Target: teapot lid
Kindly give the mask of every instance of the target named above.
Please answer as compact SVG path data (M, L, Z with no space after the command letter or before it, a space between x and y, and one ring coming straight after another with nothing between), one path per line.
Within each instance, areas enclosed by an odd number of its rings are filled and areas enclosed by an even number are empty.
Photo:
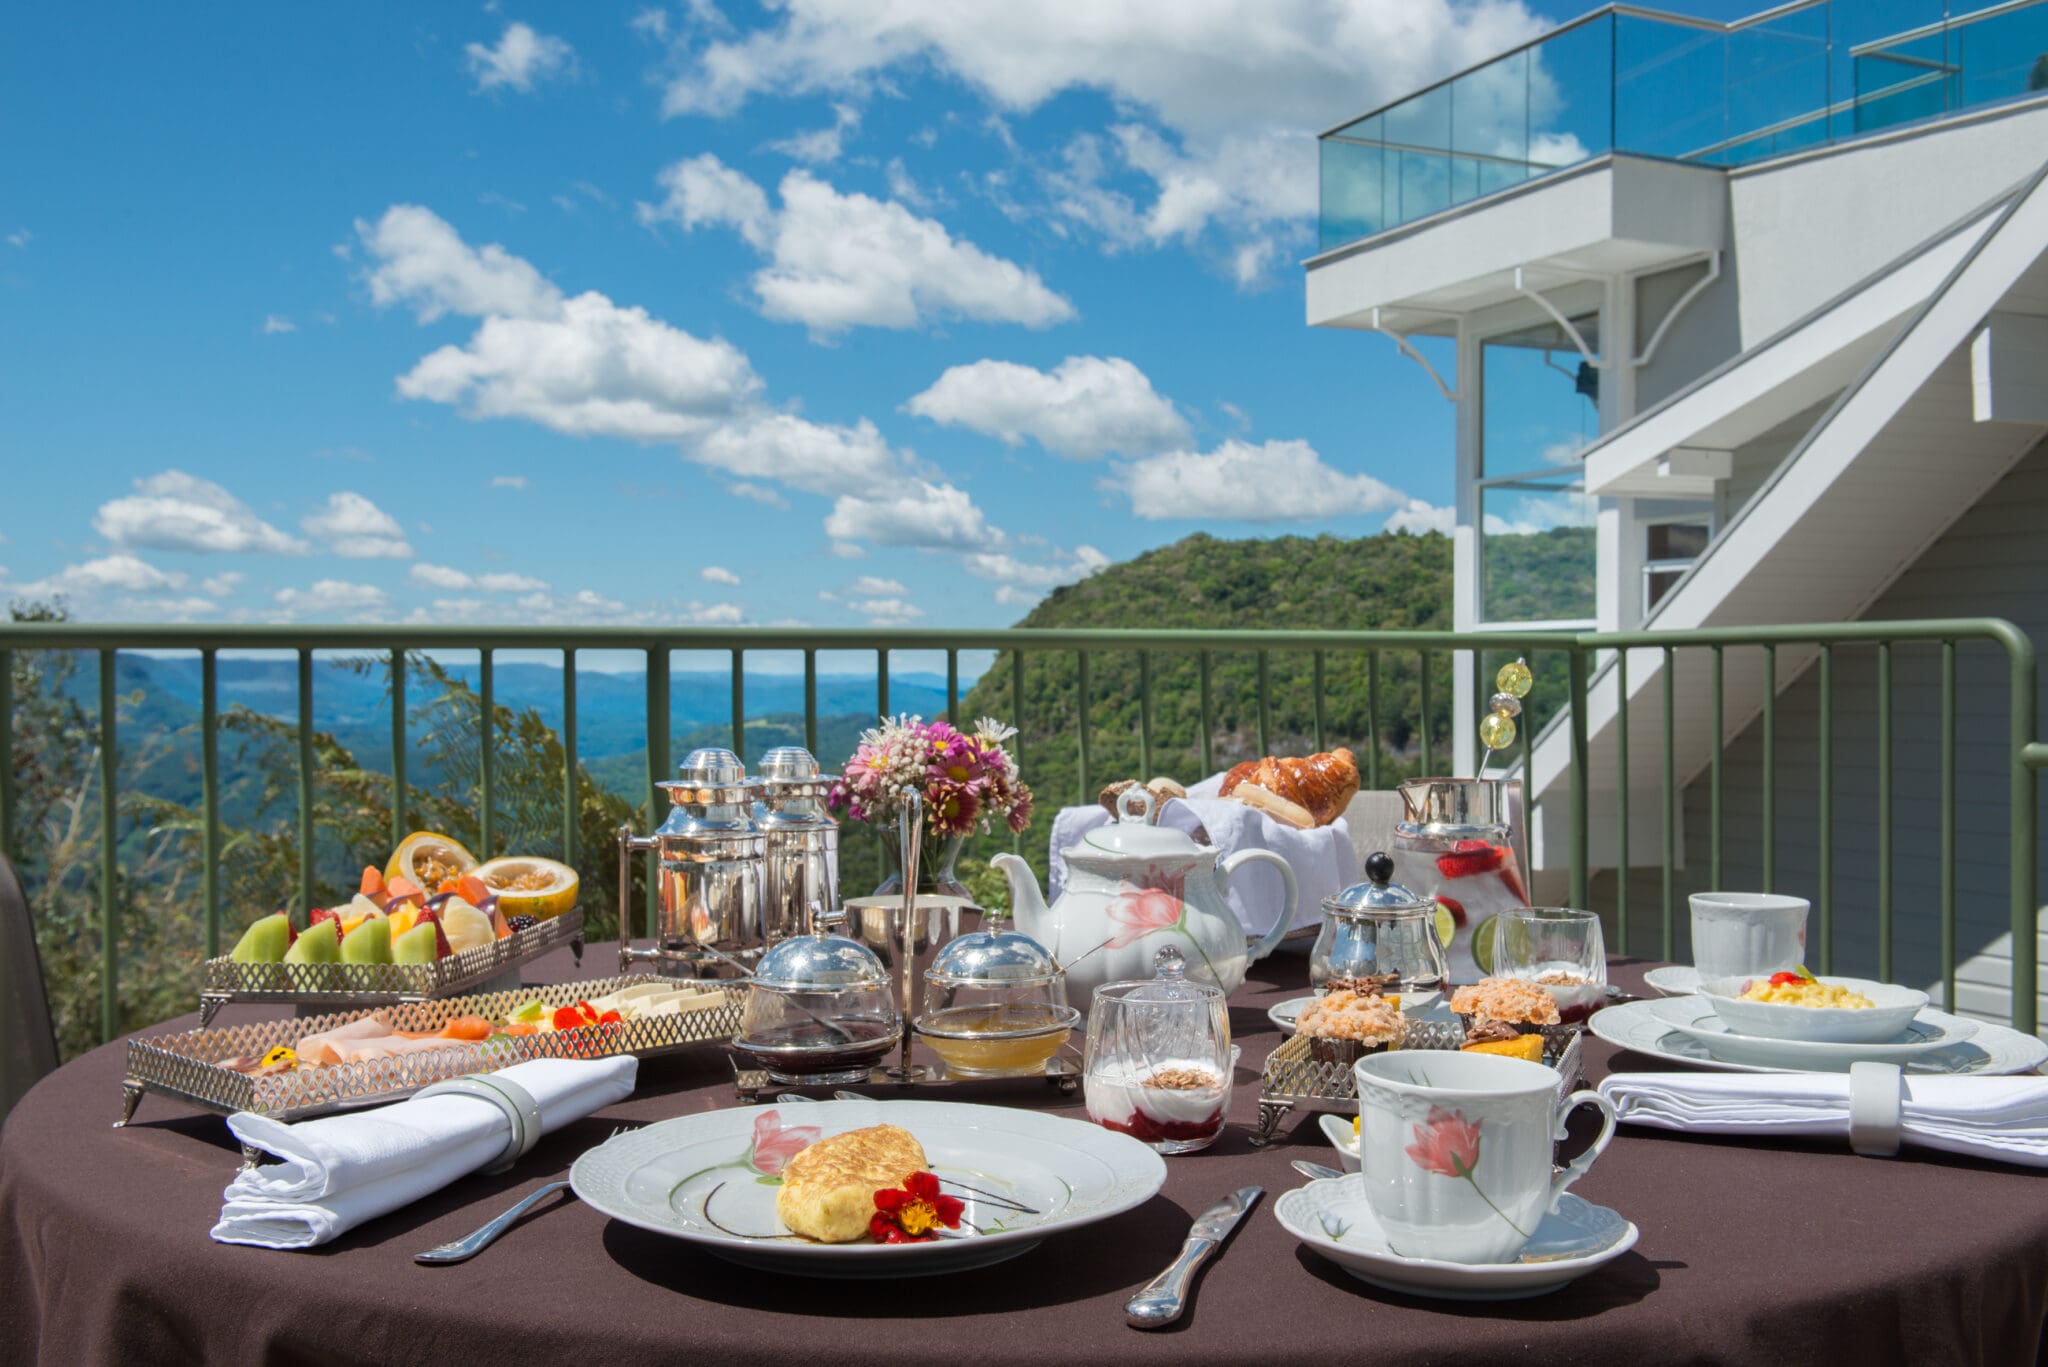
M1391 882L1394 870L1393 860L1385 851L1377 851L1365 860L1366 881L1356 884L1324 900L1323 907L1329 913L1395 913L1434 910L1434 899L1419 896L1405 886Z
M757 985L791 991L835 992L847 989L889 985L888 972L872 950L850 938L830 933L832 928L844 920L843 910L821 911L816 918L817 933L786 938L768 950L761 958L751 980Z
M1142 786L1135 784L1116 797L1116 820L1083 834L1079 844L1067 850L1068 856L1112 855L1151 860L1166 858L1192 859L1206 852L1204 848L1185 832L1175 827L1152 824L1156 803L1154 795Z

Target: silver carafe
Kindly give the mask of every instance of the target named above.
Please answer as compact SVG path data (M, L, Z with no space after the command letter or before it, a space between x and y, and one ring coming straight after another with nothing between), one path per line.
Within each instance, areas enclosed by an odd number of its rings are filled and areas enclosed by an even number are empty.
M754 816L764 838L764 939L771 946L790 936L813 933L808 909L814 904L831 909L839 904L836 892L838 827L826 810L826 799L836 778L822 773L815 757L801 746L771 748L761 759L757 773L762 795Z
M766 946L762 898L763 837L752 816L761 785L747 777L739 758L728 749L706 748L691 752L679 768L676 780L659 784L673 806L654 837L638 837L625 825L619 829L621 973L633 962L648 962L662 975L696 980L747 976ZM646 950L629 947L631 853L654 849L659 867L656 943Z

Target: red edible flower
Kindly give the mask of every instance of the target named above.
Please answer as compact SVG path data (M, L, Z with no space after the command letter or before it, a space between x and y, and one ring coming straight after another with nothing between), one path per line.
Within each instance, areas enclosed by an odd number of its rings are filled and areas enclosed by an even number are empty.
M1506 862L1509 852L1507 847L1494 845L1483 840L1469 839L1456 842L1451 850L1439 855L1436 861L1440 874L1446 878L1456 878L1495 871Z
M880 1243L891 1244L931 1241L937 1239L939 1227L957 1229L966 1205L961 1199L941 1193L939 1180L933 1173L920 1171L909 1175L900 1187L882 1189L873 1194L876 1211L870 1221L870 1235Z

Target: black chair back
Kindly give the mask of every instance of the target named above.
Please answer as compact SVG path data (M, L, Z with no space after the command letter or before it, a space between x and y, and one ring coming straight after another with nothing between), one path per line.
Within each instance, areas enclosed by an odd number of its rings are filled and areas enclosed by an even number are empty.
M4 856L0 856L0 1118L38 1081L58 1065L56 1039L29 904L18 875Z

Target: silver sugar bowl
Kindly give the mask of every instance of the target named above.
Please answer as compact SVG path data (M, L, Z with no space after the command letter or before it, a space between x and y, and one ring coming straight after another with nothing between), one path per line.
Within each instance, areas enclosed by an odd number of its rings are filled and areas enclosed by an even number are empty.
M837 776L822 774L817 760L802 746L771 748L760 760L757 777L762 792L754 818L764 838L763 919L766 942L771 946L791 936L811 933L810 906L837 907L837 824L826 810L826 799Z
M659 784L673 806L653 837L637 837L627 825L619 829L621 973L633 962L649 962L661 975L694 979L746 977L766 947L762 886L765 842L752 814L762 786L748 777L738 757L727 749L707 748L692 751L681 764L676 780ZM659 869L655 945L635 950L629 944L631 853L655 850Z

